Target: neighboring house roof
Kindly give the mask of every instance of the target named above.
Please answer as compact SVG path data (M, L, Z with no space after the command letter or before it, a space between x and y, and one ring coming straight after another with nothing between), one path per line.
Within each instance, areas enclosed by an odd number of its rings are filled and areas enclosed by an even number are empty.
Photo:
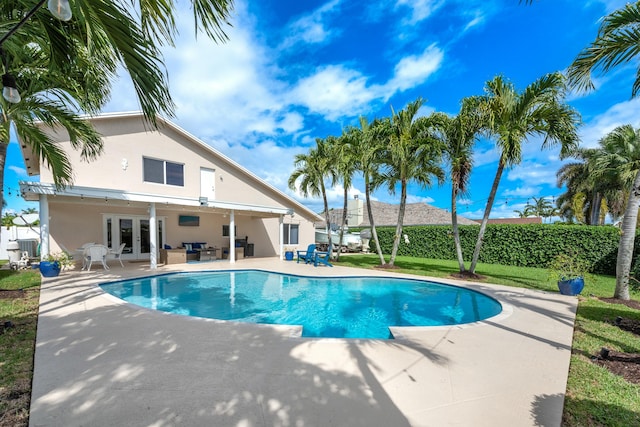
M488 219L488 224L542 224L542 217L526 217L524 218L500 218ZM476 219L475 222L479 224L483 221L480 219Z
M435 207L426 203L412 203L405 206L405 213L403 223L404 226L415 225L451 225L451 214L449 211ZM376 226L395 226L398 221L399 205L386 203L377 201L371 201L374 220ZM352 227L366 227L370 226L366 204L366 202L363 207L363 220L357 224L352 222L352 220L348 220L348 225ZM343 209L332 209L330 212L331 222L337 224L341 224ZM478 225L475 221L462 217L458 215L458 225ZM319 227L324 227L324 220L319 224L315 224ZM323 218L325 214L320 214ZM351 214L351 218L355 217Z
M62 194L73 197L90 197L117 200L144 202L157 202L191 206L198 206L202 204L197 198L181 197L133 192L108 188L89 188L77 186L70 186L62 190L56 188L51 184L45 183L27 182L20 185L27 197L30 193L32 199L37 200L36 194ZM238 163L197 138L175 124L159 116L158 120L159 126L158 132L172 131L178 134L194 146L207 151L214 157L232 167L248 181L253 182L256 186L287 200L287 204L294 207L296 212L302 214L313 221L321 220L317 214L302 204L256 175ZM207 206L212 208L229 209L237 209L247 211L260 212L266 214L281 214L290 212L280 208L274 209L273 207L220 201L208 201ZM109 121L113 122L139 119L143 126L150 132L157 131L148 124L141 112L103 114L86 118L91 122ZM20 141L18 141L30 176L40 175L40 164L38 156L34 155L29 146ZM68 139L66 132L62 131L53 133L53 137L62 140Z

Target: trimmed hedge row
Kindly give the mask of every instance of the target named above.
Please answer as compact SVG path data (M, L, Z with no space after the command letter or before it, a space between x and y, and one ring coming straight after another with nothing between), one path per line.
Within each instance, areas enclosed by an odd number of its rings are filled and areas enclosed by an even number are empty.
M539 224L516 225L512 224L487 225L479 261L487 263L518 266L545 268L557 254L573 250L592 265L592 272L604 274L615 275L615 269L620 230L612 226L598 226ZM408 226L403 229L409 240L408 244L401 237L398 253L400 255L439 259L456 259L452 230L451 226ZM460 235L465 263L470 263L480 226L460 226ZM392 249L395 227L376 227L383 253L390 254ZM375 245L371 243L371 249L375 251ZM637 248L639 239L635 239Z

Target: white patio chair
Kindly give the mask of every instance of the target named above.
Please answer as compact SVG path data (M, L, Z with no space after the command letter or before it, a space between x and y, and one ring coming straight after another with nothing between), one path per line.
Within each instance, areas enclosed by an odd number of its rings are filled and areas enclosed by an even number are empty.
M120 263L123 268L124 266L122 262L121 257L121 256L126 244L122 243L116 251L109 251L107 255L107 259L117 259Z
M104 270L110 270L106 263L106 257L108 253L108 248L103 245L93 245L86 248L85 249L84 255L86 270L90 271L92 263L95 261L99 261L102 263Z

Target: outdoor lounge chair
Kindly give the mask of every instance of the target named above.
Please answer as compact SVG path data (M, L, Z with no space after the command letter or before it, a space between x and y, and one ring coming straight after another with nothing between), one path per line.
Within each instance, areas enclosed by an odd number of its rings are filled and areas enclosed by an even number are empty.
M85 247L84 258L85 259L84 264L87 271L90 271L92 263L95 261L97 262L101 262L105 270L110 270L106 263L106 257L108 252L108 248L103 245L93 245L86 248Z
M297 263L298 263L302 260L306 263L304 264L310 263L314 261L314 254L316 251L316 245L314 244L310 244L307 249L306 251L297 251Z
M121 243L119 247L116 251L109 251L107 255L107 259L115 259L119 261L122 267L124 267L121 257L123 250L126 244L125 243Z
M320 251L316 251L314 257L314 266L316 267L320 264L326 265L330 267L334 267L333 266L330 262L332 251L333 246L334 245L330 244L327 252Z

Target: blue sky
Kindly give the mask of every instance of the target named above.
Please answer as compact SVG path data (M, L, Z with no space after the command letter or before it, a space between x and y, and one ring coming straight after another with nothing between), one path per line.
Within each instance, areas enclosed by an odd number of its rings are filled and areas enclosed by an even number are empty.
M347 0L315 1L264 0L258 3L241 0L236 2L227 44L217 45L201 35L195 38L190 10L179 13L180 34L175 47L164 49L171 90L177 105L175 123L316 211L323 209L321 199L305 199L287 188L287 180L293 169L293 157L315 145L315 138L341 134L346 125L357 125L358 116L385 117L420 97L427 100L419 115L437 111L456 114L462 98L483 93L484 83L501 74L520 90L547 73L565 70L581 49L595 38L601 17L625 5L624 0L539 0L527 6L516 0L417 0L373 1ZM580 133L583 146L593 146L608 132L620 124L639 125L640 103L629 98L635 70L633 64L596 77L597 90L586 94L570 93L569 101L582 115ZM555 173L562 164L555 149L542 151L539 139L531 139L525 146L522 164L504 173L491 217L515 217L531 197L554 198L564 190L556 187ZM460 201L459 213L472 219L481 217L499 159L491 141L480 141L476 146L469 195ZM17 195L17 180L27 179L16 143L9 145L5 189L9 209L17 210L38 205L25 203ZM450 208L450 185L425 189L413 185L409 187L409 202L426 202L444 209ZM105 113L139 110L130 82L124 78L117 81L111 102L104 109ZM343 187L335 187L329 192L330 207L341 207ZM392 195L382 188L373 195L376 200L397 204L400 194ZM363 195L362 180L357 177L349 195Z

